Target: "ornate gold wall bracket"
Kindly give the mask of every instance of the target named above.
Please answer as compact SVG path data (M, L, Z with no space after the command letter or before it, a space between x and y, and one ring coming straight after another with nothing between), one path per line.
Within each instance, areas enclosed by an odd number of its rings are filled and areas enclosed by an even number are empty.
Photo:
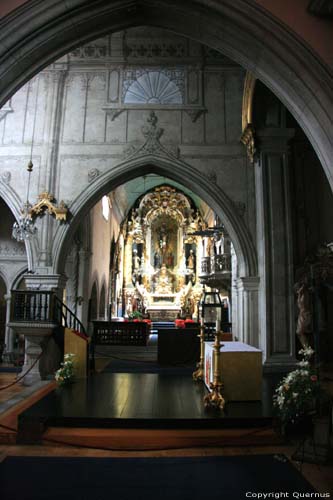
M250 162L254 164L257 154L257 147L256 143L255 130L252 124L248 123L240 139L246 148L248 157Z
M42 192L38 197L37 203L30 208L29 213L30 217L33 218L41 215L46 211L51 215L55 216L56 220L63 221L67 220L68 209L63 201L60 202L58 207L54 202L55 197L47 192Z

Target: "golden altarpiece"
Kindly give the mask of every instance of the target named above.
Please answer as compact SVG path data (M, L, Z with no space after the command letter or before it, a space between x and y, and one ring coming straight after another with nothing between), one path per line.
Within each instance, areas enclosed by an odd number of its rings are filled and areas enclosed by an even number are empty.
M204 224L200 214L189 197L171 186L163 185L144 195L131 211L127 220L127 228L125 241L124 270L124 292L125 316L137 309L146 312L154 320L172 321L179 315L192 316L196 314L197 304L202 293L202 287L199 278L203 247L202 237L190 234L201 229Z

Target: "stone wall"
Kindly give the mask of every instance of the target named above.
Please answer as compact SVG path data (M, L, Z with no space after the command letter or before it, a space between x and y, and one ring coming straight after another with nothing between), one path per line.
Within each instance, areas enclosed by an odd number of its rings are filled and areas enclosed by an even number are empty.
M166 152L208 175L213 184L217 183L238 207L251 233L255 230L253 199L253 172L247 161L243 147L239 142L241 131L241 116L244 70L223 56L197 43L157 29L136 28L97 40L68 54L41 73L17 92L6 106L7 111L0 122L0 172L11 172L10 181L22 203L26 195L27 174L24 168L32 154L34 169L31 179L30 200L35 201L39 193L47 191L53 194L58 202L62 200L70 207L87 188L106 172L123 162L146 140L142 132L153 109L158 120L158 127L164 129L159 140ZM37 266L47 266L52 258L52 236L45 237L45 226L39 229L40 249ZM56 230L57 224L53 224L52 233Z

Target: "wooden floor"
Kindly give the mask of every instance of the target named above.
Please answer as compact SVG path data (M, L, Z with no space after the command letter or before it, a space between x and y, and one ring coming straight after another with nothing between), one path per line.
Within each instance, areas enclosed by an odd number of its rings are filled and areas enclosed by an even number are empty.
M61 388L57 388L23 413L22 418L33 419L41 418L48 421L50 425L58 425L67 426L132 427L135 419L135 426L148 428L165 426L176 427L200 426L204 425L208 428L224 426L247 425L256 425L257 420L271 419L271 394L266 394L266 404L260 401L232 402L227 403L224 412L204 409L203 399L207 391L203 383L194 383L189 375L166 375L146 373L102 373L91 377L87 380L79 380L75 384Z
M39 389L32 394L23 396L27 388L20 386L14 389L10 389L3 398L4 403L9 398L16 397L20 394L21 400L2 413L0 417L0 424L7 424L12 428L13 444L0 444L0 462L7 456L40 456L103 457L141 457L178 456L243 455L275 453L282 453L291 458L297 443L288 443L276 445L265 445L247 446L243 444L239 446L214 446L206 447L202 445L195 447L191 447L172 449L157 449L141 451L118 450L110 449L99 449L90 446L88 441L79 446L55 444L50 441L45 445L15 445L17 415L55 387L52 383L43 389ZM333 468L332 464L318 466L310 463L300 464L294 461L294 466L302 469L302 473L318 492L326 493L330 492L333 496ZM15 378L14 374L6 375L0 374L0 387Z

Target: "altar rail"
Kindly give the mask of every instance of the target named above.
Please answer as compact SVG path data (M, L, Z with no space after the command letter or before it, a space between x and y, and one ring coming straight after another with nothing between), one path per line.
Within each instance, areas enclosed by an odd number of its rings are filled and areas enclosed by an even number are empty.
M92 343L96 345L129 345L146 346L149 338L150 326L144 322L139 322L93 321L94 326Z

